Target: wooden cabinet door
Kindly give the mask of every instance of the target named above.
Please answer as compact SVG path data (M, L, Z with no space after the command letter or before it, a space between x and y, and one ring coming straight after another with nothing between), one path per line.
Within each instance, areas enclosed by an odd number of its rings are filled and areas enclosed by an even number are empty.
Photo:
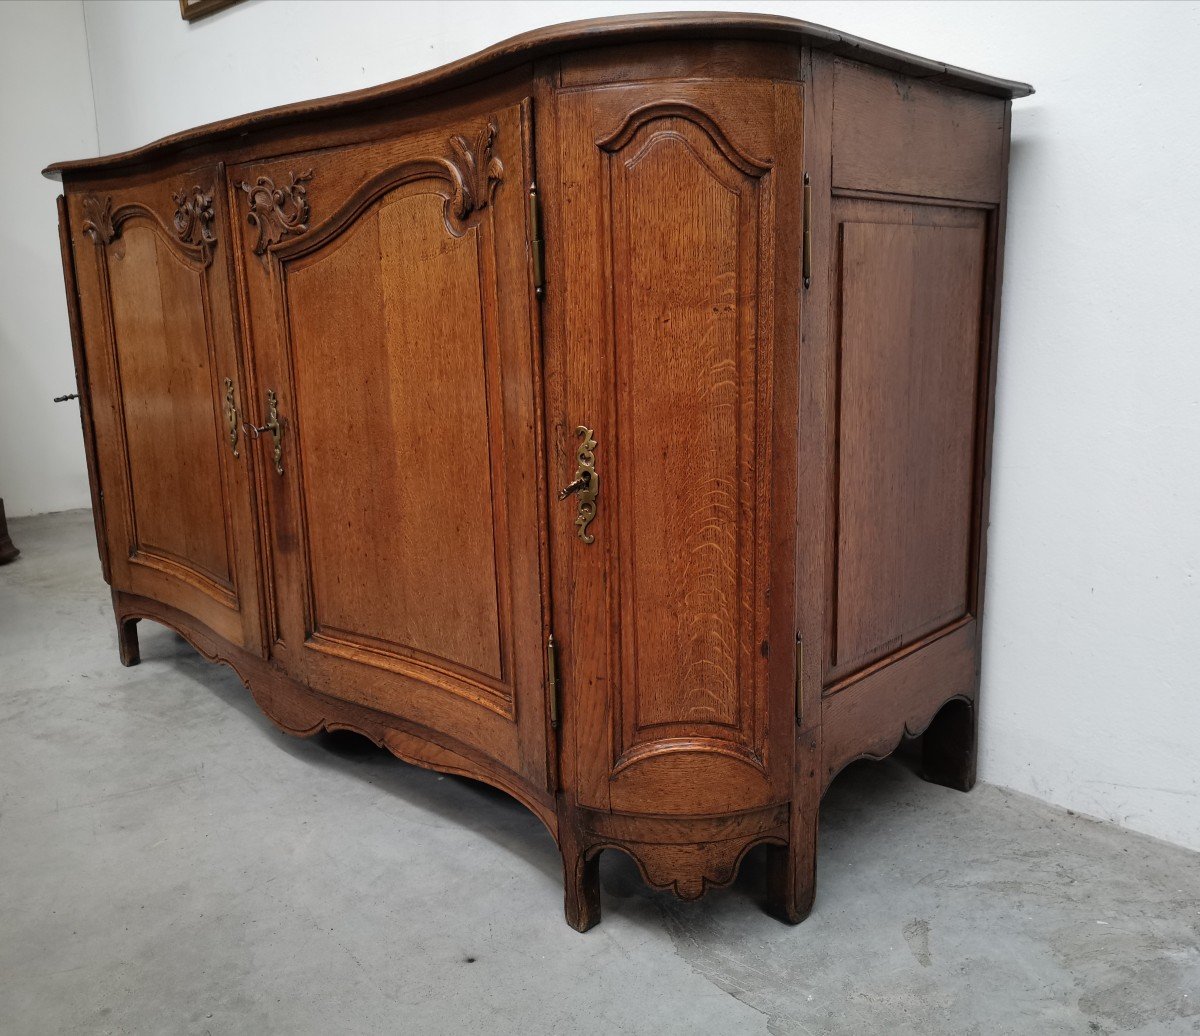
M553 505L556 628L563 643L567 744L578 802L587 807L643 814L718 814L783 801L790 793L795 631L793 615L797 315L800 110L797 84L757 82L647 84L564 93L558 114L559 166L548 241L551 249L550 302L564 357L550 467L562 484L571 481L585 439L599 485L595 517L575 524L578 495Z
M135 186L71 193L68 208L97 451L98 472L113 587L174 606L228 641L254 651L262 650L254 526L245 444L237 425L244 400L234 328L222 167L211 165Z
M527 104L516 103L487 115L471 113L384 142L235 169L244 236L239 257L247 284L258 396L273 391L283 432L279 470L263 466L272 533L270 615L272 656L292 675L320 691L387 712L450 748L473 748L544 789L548 782L542 546L544 511L539 502L539 400L527 228L530 130Z

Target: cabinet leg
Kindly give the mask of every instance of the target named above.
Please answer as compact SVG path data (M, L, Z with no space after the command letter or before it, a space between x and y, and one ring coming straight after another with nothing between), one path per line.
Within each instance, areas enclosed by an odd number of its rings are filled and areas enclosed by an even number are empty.
M927 781L965 792L973 788L976 778L977 736L977 710L972 702L960 699L947 702L921 737L922 775Z
M577 931L584 932L596 925L601 918L599 879L599 851L588 859L573 830L565 830L560 833L564 873L565 911L567 923Z
M815 897L819 811L823 788L821 769L822 756L820 730L818 726L801 734L797 741L796 775L789 821L788 845L784 846L769 846L767 863L767 912L781 921L792 924L799 924L810 914Z
M127 667L136 666L140 661L140 652L137 628L138 619L117 619L118 642L121 664Z
M770 846L768 851L767 870L767 912L781 921L791 924L799 924L809 915L815 898L817 846L818 814L814 809L807 817L794 814L790 841L787 846Z

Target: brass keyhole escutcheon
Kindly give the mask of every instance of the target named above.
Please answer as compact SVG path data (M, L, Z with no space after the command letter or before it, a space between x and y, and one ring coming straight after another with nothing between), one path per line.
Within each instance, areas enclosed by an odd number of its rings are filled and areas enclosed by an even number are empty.
M243 431L253 439L257 439L265 432L269 432L274 440L273 457L273 463L276 473L281 476L284 474L282 464L282 440L283 428L278 415L278 404L275 392L269 389L267 392L268 416L266 423L261 426L255 426L249 423L243 424Z
M573 481L558 492L558 500L564 500L575 493L578 497L578 508L575 523L579 538L586 544L593 544L595 537L586 530L596 516L599 487L599 477L595 469L595 451L597 446L592 429L582 425L577 427L576 432L582 438L577 450L577 466Z
M228 429L228 439L234 458L241 457L238 447L239 427L238 413L235 401L235 390L232 378L224 378L226 414Z

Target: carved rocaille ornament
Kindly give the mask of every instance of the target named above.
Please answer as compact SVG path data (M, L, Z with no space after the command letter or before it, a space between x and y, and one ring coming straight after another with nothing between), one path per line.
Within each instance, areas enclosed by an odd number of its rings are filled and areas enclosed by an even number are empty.
M213 195L211 190L206 192L197 185L189 189L184 189L173 194L172 198L176 205L173 220L174 227L181 240L209 252L215 244L216 238L212 225L214 218Z
M176 236L192 259L198 259L206 266L211 259L215 245L213 192L197 186L177 190L171 195L175 206L172 223ZM147 219L169 235L170 229L157 211L140 202L130 202L119 206L114 210L111 196L85 195L82 200L83 231L97 246L106 246L118 238L125 223L134 218Z
M259 176L253 185L243 181L239 187L249 196L249 209L248 222L257 230L258 236L254 248L255 254L262 255L271 247L286 237L306 233L310 212L305 185L313 178L313 170L308 170L299 174L289 173L290 181L287 185L277 187L271 177Z
M499 128L494 120L490 120L470 139L459 133L448 138L452 157L432 160L444 169L450 182L451 192L445 203L445 221L451 233L460 235L476 224L480 213L490 205L497 185L504 177L504 165L491 151ZM258 232L253 248L256 255L263 256L282 240L308 232L311 212L305 187L313 178L313 169L300 173L289 173L289 183L278 186L269 176L259 176L253 184L243 181L239 187L247 194L249 205L248 221Z
M450 137L449 142L454 157L445 163L451 175L453 194L447 201L447 222L456 229L465 229L472 221L472 217L489 205L496 186L503 179L504 167L501 161L493 155L492 148L497 132L496 121L490 120L471 141L458 133Z
M82 199L82 208L84 217L83 232L98 245L106 245L114 239L115 231L112 216L112 198L89 195Z

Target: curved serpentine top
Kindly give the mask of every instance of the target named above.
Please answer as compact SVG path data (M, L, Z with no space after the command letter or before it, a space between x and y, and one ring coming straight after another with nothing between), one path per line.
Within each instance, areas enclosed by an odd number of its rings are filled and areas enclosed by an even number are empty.
M527 32L439 68L379 86L271 108L176 133L139 148L107 156L52 164L42 172L50 179L61 179L63 173L102 173L165 158L189 148L247 134L251 130L282 127L303 119L345 112L359 112L444 91L558 53L606 45L636 43L667 39L711 39L801 43L931 82L1002 98L1020 98L1034 93L1028 84L984 75L909 54L807 22L776 15L691 12L608 17L564 23Z

